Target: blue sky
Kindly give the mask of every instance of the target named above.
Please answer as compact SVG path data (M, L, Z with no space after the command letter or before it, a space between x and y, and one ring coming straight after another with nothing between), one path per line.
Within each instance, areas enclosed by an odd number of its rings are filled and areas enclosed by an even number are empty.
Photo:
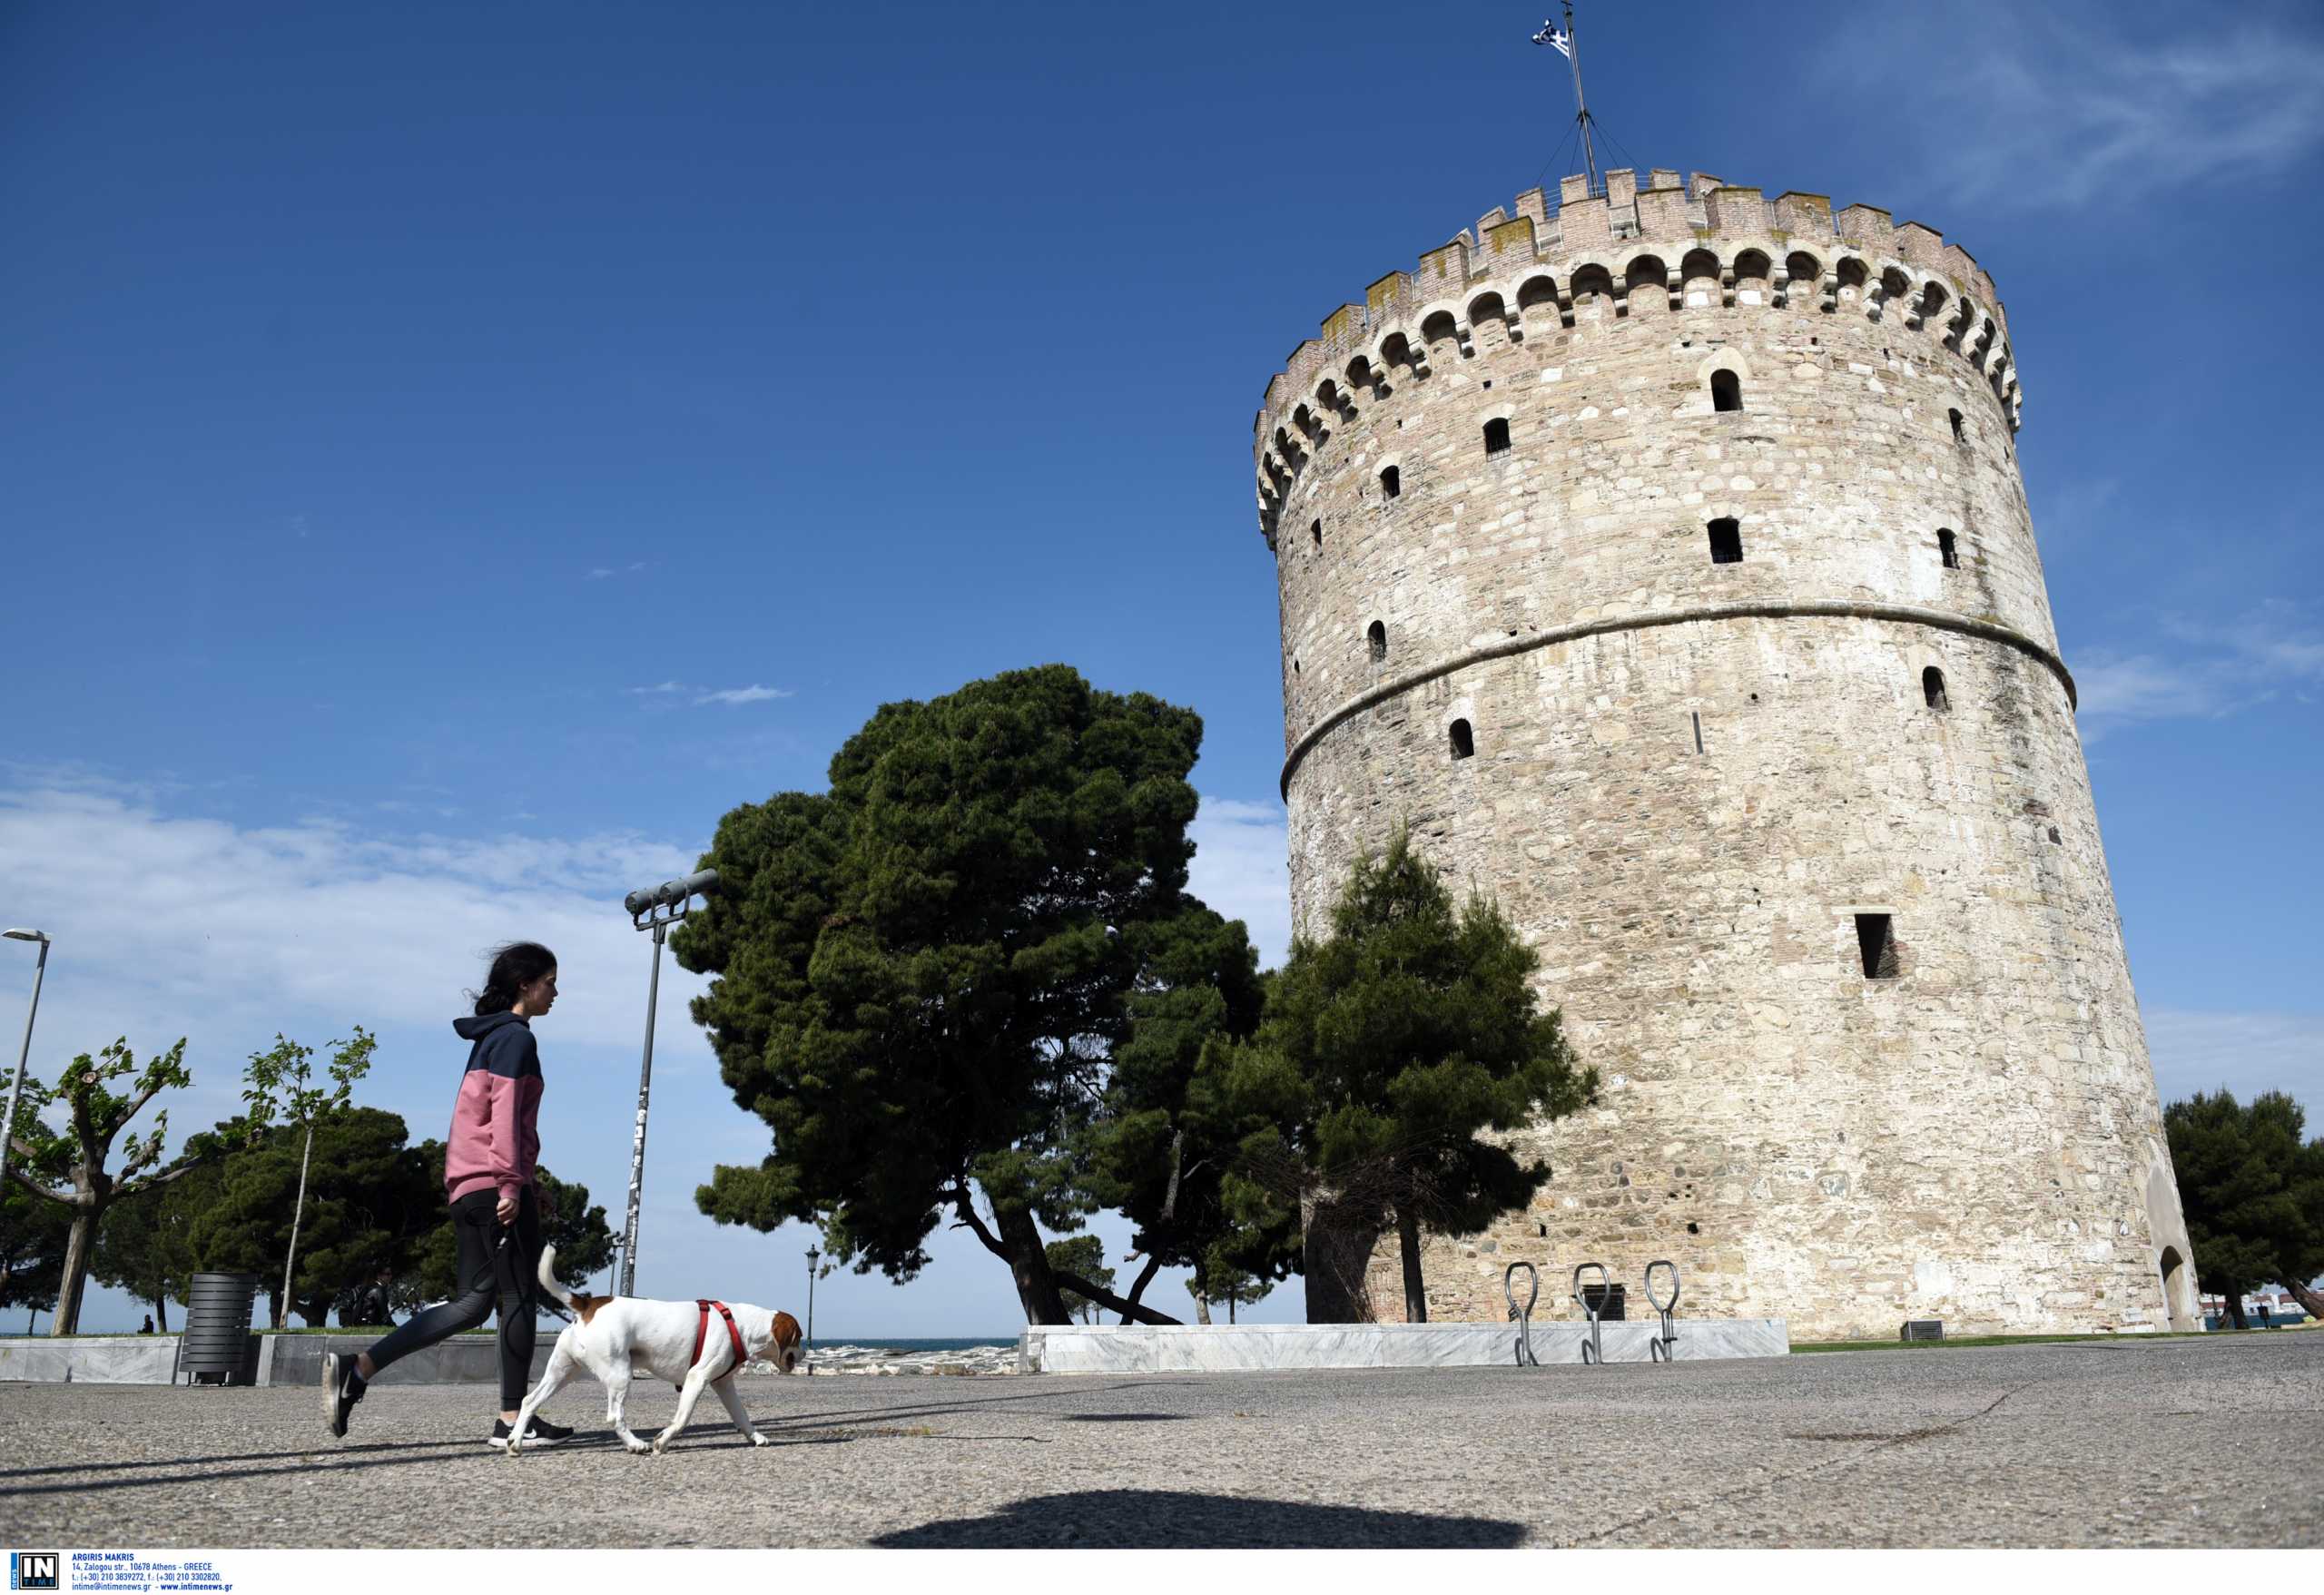
M1248 427L1267 379L1326 312L1527 187L1554 180L1571 106L1560 60L1525 42L1541 17L1511 6L708 6L112 8L25 4L0 14L0 544L10 665L0 699L0 919L56 933L34 1068L126 1033L142 1050L188 1034L198 1086L172 1112L178 1134L227 1111L242 1059L281 1029L317 1044L363 1022L383 1037L368 1098L439 1135L463 1053L446 1029L490 942L537 934L560 950L566 1000L543 1027L547 1161L618 1211L647 955L615 900L686 866L733 803L822 782L830 753L881 703L1049 659L1196 707L1207 721L1197 885L1279 954L1286 926L1273 571L1253 517ZM2083 721L2130 953L2163 1090L2291 1088L2323 1116L2324 987L2310 971L2324 628L2313 512L2320 333L2301 296L2324 238L2324 16L2311 5L2164 6L1970 5L1869 25L1861 6L1582 8L1584 60L1615 158L1886 206L1965 243L1999 283L2025 376L2022 462ZM665 1003L640 1287L797 1305L806 1235L718 1231L690 1206L708 1167L763 1151L679 1006ZM1000 1265L951 1235L917 1285L840 1275L817 1288L819 1336L1011 1331L1019 1314ZM0 1014L29 983L29 957L0 970ZM1295 1283L1259 1315L1299 1316ZM135 1322L103 1296L90 1326Z

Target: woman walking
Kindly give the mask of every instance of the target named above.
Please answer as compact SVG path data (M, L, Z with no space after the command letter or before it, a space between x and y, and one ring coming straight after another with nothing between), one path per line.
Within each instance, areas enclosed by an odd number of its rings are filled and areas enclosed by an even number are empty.
M454 1021L455 1032L472 1046L456 1102L446 1152L446 1183L458 1247L458 1295L417 1315L352 1358L326 1354L321 1373L327 1426L333 1437L344 1437L351 1410L378 1373L406 1355L478 1325L497 1309L500 1412L488 1444L504 1450L528 1385L534 1346L540 1216L535 1175L539 1147L536 1125L543 1082L530 1020L548 1012L556 997L556 960L538 943L517 942L497 950L473 1015ZM536 1414L526 1434L527 1444L555 1443L573 1433Z

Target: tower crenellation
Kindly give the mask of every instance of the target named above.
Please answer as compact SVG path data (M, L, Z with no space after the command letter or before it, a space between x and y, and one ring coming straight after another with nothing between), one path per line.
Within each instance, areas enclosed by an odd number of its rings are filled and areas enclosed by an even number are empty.
M2022 399L2009 329L1989 277L1935 228L1874 208L1659 169L1526 192L1333 312L1268 386L1254 438L1260 517L1278 576L1294 926L1315 934L1353 858L1403 828L1453 878L1490 891L1541 957L1541 987L1606 1084L1584 1113L1514 1137L1556 1171L1536 1206L1481 1235L1431 1237L1432 1313L1496 1317L1501 1263L1677 1260L1701 1311L1790 1317L1797 1334L1890 1333L1905 1315L1986 1329L2156 1328L2191 1319L2192 1268L2059 645L2014 447Z
M1572 327L1577 282L1586 295L1601 280L1614 315L1628 316L1632 290L1661 286L1675 310L1698 281L1726 307L1758 302L1852 313L1930 333L1982 375L2013 434L2020 423L2023 398L2005 316L1991 280L1967 252L1920 222L1893 222L1889 212L1860 203L1834 212L1827 195L1787 192L1768 202L1760 192L1697 172L1682 188L1674 171L1655 170L1642 189L1630 170L1607 172L1604 194L1590 195L1585 177L1563 179L1561 203L1551 212L1540 189L1518 196L1513 214L1496 208L1443 246L1421 257L1416 272L1393 272L1372 284L1362 305L1347 304L1324 320L1321 336L1302 344L1269 387L1256 422L1261 527L1272 541L1281 493L1293 477L1301 408L1312 409L1328 385L1344 394L1394 360L1399 348L1417 350L1425 371L1424 328L1436 314L1449 317L1455 340L1469 346L1477 309L1500 316L1515 341L1553 315L1559 326Z

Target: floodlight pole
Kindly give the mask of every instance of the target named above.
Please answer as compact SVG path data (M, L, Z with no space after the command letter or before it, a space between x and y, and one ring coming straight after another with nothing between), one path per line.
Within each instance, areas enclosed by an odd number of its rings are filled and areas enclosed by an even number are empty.
M5 1117L0 1117L0 1193L5 1193L9 1157L12 1147L14 1124L28 1065L29 1051L51 938L42 931L8 930L7 939L37 940L39 948L31 999L18 1064L8 1091Z
M659 970L668 926L687 917L693 897L714 892L719 884L716 871L704 870L688 877L631 892L624 900L625 909L632 914L634 929L652 931L653 944L648 1003L633 1144L633 1155L615 1295L635 1295L635 1253L640 1222L643 1169L650 1098L650 1078L657 1013Z
M653 947L648 1006L633 1140L633 1150L622 1250L621 1275L615 1295L634 1296L635 1249L640 1220L643 1171L650 1098L650 1082L658 997L658 974L667 926L657 922L652 926Z

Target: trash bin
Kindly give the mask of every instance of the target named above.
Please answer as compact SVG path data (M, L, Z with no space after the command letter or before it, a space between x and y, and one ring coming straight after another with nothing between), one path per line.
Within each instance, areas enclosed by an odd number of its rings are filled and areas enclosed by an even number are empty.
M201 1273L192 1275L174 1373L189 1374L192 1383L246 1383L253 1382L255 1337L250 1330L259 1278L256 1275Z
M1626 1287L1623 1283L1616 1282L1609 1284L1593 1284L1581 1285L1580 1293L1586 1305L1596 1308L1597 1315L1601 1322L1626 1321Z

